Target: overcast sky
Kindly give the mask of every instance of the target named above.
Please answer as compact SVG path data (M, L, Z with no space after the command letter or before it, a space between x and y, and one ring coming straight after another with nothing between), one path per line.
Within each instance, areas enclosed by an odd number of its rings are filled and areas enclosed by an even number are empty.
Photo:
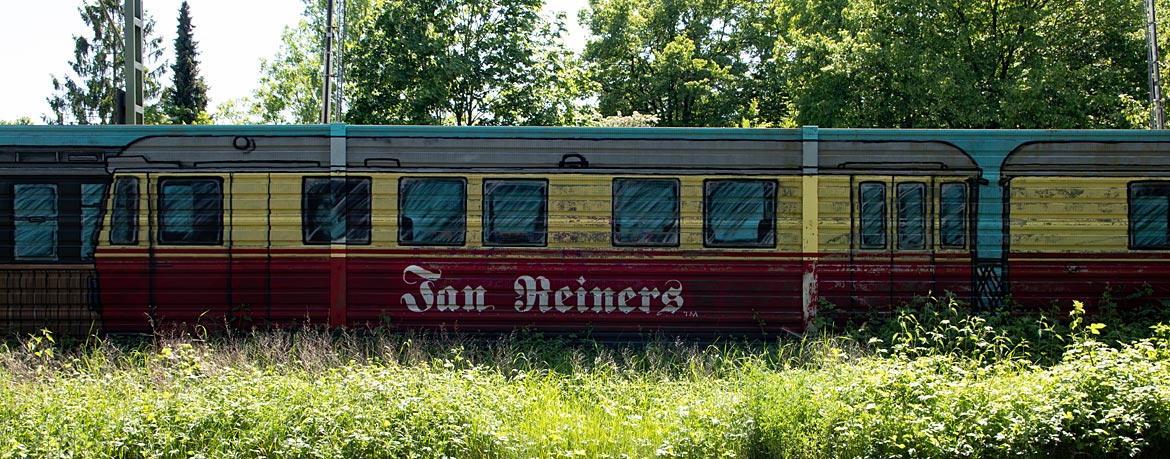
M5 4L0 11L0 55L4 70L0 74L0 120L14 120L25 115L38 124L49 109L45 99L52 93L50 74L60 77L66 73L73 54L73 36L87 32L77 10L82 0L2 0ZM303 0L188 0L199 50L200 72L209 86L209 111L213 112L217 104L230 99L250 95L258 80L259 58L271 58L278 51L282 29L299 21L303 10ZM156 33L162 37L167 61L173 61L173 48L180 0L143 0L146 13L156 21ZM580 50L584 39L576 21L576 12L587 5L587 0L547 0L546 10L567 12L570 29L570 46Z

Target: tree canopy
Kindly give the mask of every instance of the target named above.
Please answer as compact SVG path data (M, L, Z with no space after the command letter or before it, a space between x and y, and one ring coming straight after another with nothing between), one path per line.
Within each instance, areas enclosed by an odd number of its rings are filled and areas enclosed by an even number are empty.
M542 0L347 0L348 24L340 45L346 47L345 121L360 124L538 125L601 125L636 112L663 126L787 126L945 128L1135 128L1145 127L1149 109L1142 0L591 0L580 21L590 34L579 53L565 46L563 18L544 15ZM283 49L263 66L265 72L252 104L232 104L230 118L240 120L257 113L264 122L315 122L319 119L324 0L306 0L306 21L285 31Z

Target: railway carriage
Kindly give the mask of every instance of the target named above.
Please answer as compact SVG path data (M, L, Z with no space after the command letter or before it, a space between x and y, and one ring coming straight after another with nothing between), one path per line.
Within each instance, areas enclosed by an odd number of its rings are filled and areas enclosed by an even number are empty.
M1109 300L1128 304L1170 297L1170 158L1170 142L1087 142L1039 142L1023 145L1008 156L1003 167L1005 184L1008 190L1005 218L1010 236L1008 270L1011 276L1013 299L1027 304L1080 300L1092 308L1108 292Z
M14 128L0 131L0 151L55 152L52 160L0 163L3 260L8 271L2 328L10 332L68 323L71 331L139 332L169 322L241 325L264 322L502 332L527 327L556 332L734 334L801 333L825 300L848 312L883 310L920 294L948 292L986 307L1006 297L1032 306L1140 288L1157 299L1170 296L1162 259L1170 253L1165 154L1170 138L1147 132L820 130L488 128L328 126Z

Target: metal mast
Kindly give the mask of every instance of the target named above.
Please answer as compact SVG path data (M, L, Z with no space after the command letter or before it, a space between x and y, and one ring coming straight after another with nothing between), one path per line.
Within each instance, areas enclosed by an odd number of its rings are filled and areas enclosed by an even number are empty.
M325 124L342 121L342 114L344 70L345 25L345 0L327 0L324 63L324 77L323 81L321 123Z
M125 89L123 103L123 119L113 121L117 123L136 125L144 124L144 80L145 68L142 61L143 51L143 9L142 0L124 0L124 44L123 48Z
M1157 34L1157 26L1154 0L1146 0L1147 37L1148 43L1148 70L1152 111L1151 116L1151 129L1164 129L1164 122L1163 100L1161 92L1160 69Z

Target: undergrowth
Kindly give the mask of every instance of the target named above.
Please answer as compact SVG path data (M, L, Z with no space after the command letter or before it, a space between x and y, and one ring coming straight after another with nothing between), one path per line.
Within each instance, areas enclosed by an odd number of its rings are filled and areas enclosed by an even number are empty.
M272 330L211 336L177 332L135 342L96 339L64 346L46 331L0 347L0 457L248 458L375 457L463 458L680 457L814 458L861 457L1164 457L1170 453L1170 327L1158 324L1121 336L1114 325L1073 305L1068 313L1022 318L971 315L964 305L947 297L927 300L844 332L811 335L802 340L701 342L660 338L623 346L527 333L495 338L368 331Z

